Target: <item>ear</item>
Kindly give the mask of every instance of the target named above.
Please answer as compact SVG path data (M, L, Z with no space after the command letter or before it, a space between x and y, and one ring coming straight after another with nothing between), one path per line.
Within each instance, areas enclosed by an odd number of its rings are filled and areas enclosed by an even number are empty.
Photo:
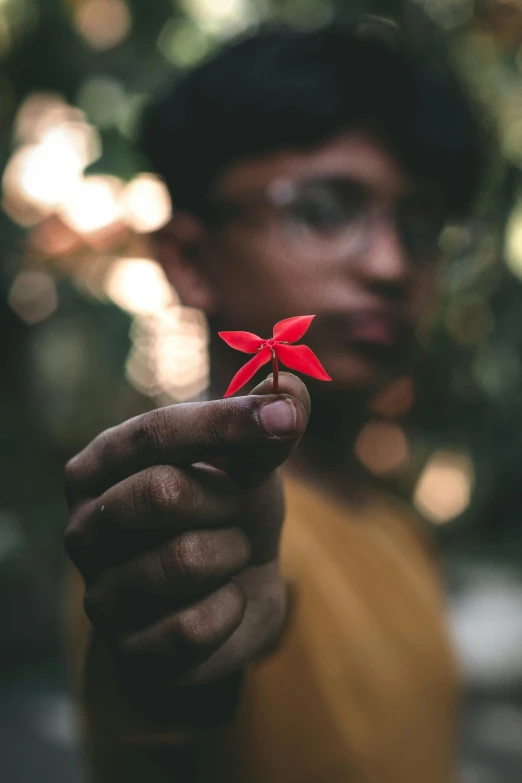
M153 238L155 257L162 266L167 277L179 296L182 304L202 310L209 316L214 315L217 305L217 294L206 269L205 261L207 232L202 223L195 217L185 212L175 212L170 222L156 233Z

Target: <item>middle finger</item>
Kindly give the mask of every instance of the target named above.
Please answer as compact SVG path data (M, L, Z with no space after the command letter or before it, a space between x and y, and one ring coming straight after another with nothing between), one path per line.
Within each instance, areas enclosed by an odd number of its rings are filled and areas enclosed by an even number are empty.
M227 474L209 465L200 464L184 469L163 465L151 467L116 484L97 499L89 501L76 510L69 526L66 543L68 553L87 581L105 568L123 562L133 556L160 543L185 530L214 527L230 524L237 514L240 506L240 494L237 487Z
M229 527L218 530L203 530L186 532L134 559L106 571L87 589L85 597L85 609L93 624L110 636L126 631L135 631L143 627L222 586L248 565L251 554L249 539L243 531L236 527Z

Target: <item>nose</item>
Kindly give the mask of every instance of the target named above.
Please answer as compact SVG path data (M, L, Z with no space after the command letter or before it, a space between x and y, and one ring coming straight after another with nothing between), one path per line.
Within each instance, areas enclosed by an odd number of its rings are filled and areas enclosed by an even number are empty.
M388 216L381 216L381 220L375 221L370 240L363 256L360 260L360 271L369 286L385 290L388 295L397 298L404 294L410 280L411 272L411 265L395 224L392 218Z

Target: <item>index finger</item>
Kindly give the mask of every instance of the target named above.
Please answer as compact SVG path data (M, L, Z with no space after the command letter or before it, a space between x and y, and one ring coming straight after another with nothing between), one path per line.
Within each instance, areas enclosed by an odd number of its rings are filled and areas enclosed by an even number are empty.
M68 463L66 470L68 497L73 504L79 499L96 497L114 484L152 465L169 464L183 467L197 462L218 459L242 462L244 470L266 473L276 468L288 458L304 431L309 415L309 397L305 385L294 376L281 375L280 393L276 395L262 393L265 386L260 389L261 394L199 403L185 403L159 409L140 415L104 432L96 438L77 456Z

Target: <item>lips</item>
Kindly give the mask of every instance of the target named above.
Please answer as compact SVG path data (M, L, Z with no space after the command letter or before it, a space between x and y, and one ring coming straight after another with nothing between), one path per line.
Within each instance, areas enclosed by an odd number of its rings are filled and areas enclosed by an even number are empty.
M399 335L405 329L399 328L399 324L396 318L385 315L366 313L364 314L356 315L351 319L351 323L349 331L351 339L357 342L366 343L381 346L391 346L395 344Z
M324 338L326 338L326 329L332 342L354 349L375 360L395 363L411 353L415 345L415 331L398 313L385 310L368 309L343 312L323 314L322 319L322 324L325 329Z

